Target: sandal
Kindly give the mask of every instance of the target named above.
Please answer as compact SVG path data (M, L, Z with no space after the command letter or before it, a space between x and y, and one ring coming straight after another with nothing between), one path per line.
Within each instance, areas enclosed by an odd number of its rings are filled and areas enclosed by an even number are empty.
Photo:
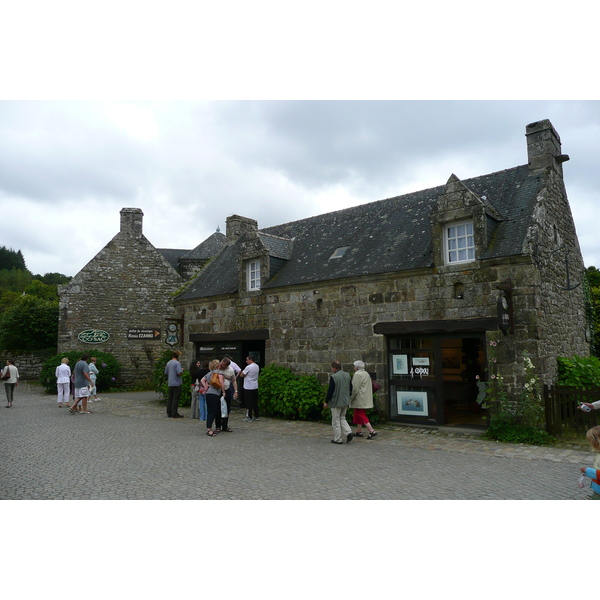
M361 432L355 432L354 435L356 437L364 437L364 434Z
M206 433L207 436L213 437L217 435L212 429L208 429Z
M369 440L373 438L379 434L375 431L374 431L370 433L369 434L366 439Z
M230 432L234 431L230 428L228 427L223 429L220 431L226 432Z

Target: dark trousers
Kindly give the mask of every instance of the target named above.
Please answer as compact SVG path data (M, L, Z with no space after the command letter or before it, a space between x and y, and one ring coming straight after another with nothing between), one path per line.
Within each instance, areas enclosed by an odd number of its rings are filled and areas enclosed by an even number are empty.
M221 429L221 415L220 396L216 394L209 393L206 394L207 412L207 418L206 423L207 429L212 429L212 425L214 420L216 429Z
M259 418L258 399L258 389L244 389L244 394L246 407L248 411L248 418Z
M172 417L178 413L179 401L181 394L181 386L169 386L168 389L167 407L166 410L168 416Z

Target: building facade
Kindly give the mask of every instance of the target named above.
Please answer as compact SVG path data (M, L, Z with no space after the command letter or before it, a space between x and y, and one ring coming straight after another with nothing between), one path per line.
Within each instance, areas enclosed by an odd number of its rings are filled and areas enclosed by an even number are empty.
M453 174L445 185L260 230L257 221L234 214L227 220L226 243L174 301L174 317L183 323L182 348L187 359L219 357L226 352L239 362L250 353L260 365L275 363L299 373L314 374L325 385L333 358L339 360L350 373L354 360L361 359L383 388L378 396L379 409L399 422L433 424L473 422L480 418L485 384L496 369L514 391L524 385L523 352L529 356L542 383L555 382L558 356L589 355L583 286L567 285L583 278L583 262L563 180L563 164L569 157L562 154L560 138L548 120L526 126L528 164L462 181Z
M143 234L143 212L138 208L125 208L121 210L120 231L69 283L58 287L59 303L58 352L78 350L92 354L98 350L113 353L122 365L120 386L129 387L150 380L155 361L164 349L171 347L180 349L182 341L182 322L173 316L173 297L189 278L199 271L209 259L225 245L225 236L218 231L193 250L156 249Z

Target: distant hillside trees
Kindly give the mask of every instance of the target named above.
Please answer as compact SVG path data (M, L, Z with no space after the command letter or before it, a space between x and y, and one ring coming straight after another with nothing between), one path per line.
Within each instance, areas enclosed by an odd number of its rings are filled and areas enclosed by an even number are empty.
M32 351L56 348L58 332L58 303L57 285L67 283L71 278L56 272L43 275L34 275L27 269L22 253L2 246L0 250L0 350L19 351Z

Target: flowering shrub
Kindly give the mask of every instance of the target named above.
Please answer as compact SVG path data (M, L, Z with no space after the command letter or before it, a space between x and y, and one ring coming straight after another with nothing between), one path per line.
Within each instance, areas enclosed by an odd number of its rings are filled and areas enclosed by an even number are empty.
M497 362L496 351L498 343L495 341L489 341L488 360L490 365L489 374L489 379L487 384L485 404L491 419L511 411L509 409L508 399L503 377L499 374Z
M536 374L534 365L527 353L523 353L523 362L526 378L519 398L509 397L501 375L498 371L496 354L498 343L492 340L489 344L488 358L490 366L490 373L487 390L486 404L490 418L490 423L484 438L513 443L544 445L552 443L554 439L543 429L544 417L544 410L540 388L539 380Z
M99 371L97 378L96 384L99 391L107 392L116 386L121 369L121 365L118 361L112 354L95 350L88 350L87 353L97 358L97 367ZM84 352L80 350L62 353L54 356L45 361L40 374L40 382L46 392L52 394L57 392L55 372L57 366L61 365L61 360L65 357L69 359L69 366L72 371Z

